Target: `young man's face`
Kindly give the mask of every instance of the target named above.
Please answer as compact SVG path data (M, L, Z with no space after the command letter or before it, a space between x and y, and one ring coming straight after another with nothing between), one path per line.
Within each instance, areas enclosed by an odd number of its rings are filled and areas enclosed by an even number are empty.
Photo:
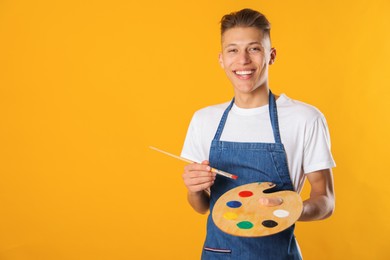
M252 93L261 86L267 86L268 82L268 66L273 63L276 55L276 50L270 47L270 41L268 37L263 38L263 33L259 29L252 27L236 27L226 30L222 37L222 51L219 57L219 62L233 85L236 94L248 94Z

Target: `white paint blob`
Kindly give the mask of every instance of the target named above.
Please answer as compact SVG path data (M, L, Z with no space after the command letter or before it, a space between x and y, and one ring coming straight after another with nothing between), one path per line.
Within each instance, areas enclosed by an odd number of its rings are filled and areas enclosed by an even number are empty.
M272 213L277 217L282 218L288 217L289 216L289 212L288 211L279 209L280 210L276 210Z

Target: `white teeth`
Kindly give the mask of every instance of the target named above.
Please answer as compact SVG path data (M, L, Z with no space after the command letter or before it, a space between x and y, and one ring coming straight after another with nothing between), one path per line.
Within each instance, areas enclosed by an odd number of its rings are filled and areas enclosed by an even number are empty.
M253 73L254 72L250 70L248 71L235 71L236 74L241 75L248 75Z

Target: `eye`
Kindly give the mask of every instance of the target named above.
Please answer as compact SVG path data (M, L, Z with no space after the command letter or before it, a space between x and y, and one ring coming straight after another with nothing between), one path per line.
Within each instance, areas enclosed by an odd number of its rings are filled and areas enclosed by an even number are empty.
M253 52L259 52L262 50L258 47L253 47L248 49L250 50L248 51Z
M230 53L237 53L238 50L236 49L228 49L227 52Z

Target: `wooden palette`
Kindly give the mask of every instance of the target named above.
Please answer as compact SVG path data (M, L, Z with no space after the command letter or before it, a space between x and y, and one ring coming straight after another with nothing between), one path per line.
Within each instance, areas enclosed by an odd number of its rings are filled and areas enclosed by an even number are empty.
M301 214L303 206L301 197L296 192L290 191L281 191L270 193L264 193L263 191L273 188L276 185L267 181L262 183L251 183L234 188L228 191L219 198L214 206L212 216L214 222L222 231L231 235L245 237L258 237L271 235L283 231L295 223ZM264 206L260 204L259 199L262 198L272 198L274 197L283 199L283 204L276 206Z

